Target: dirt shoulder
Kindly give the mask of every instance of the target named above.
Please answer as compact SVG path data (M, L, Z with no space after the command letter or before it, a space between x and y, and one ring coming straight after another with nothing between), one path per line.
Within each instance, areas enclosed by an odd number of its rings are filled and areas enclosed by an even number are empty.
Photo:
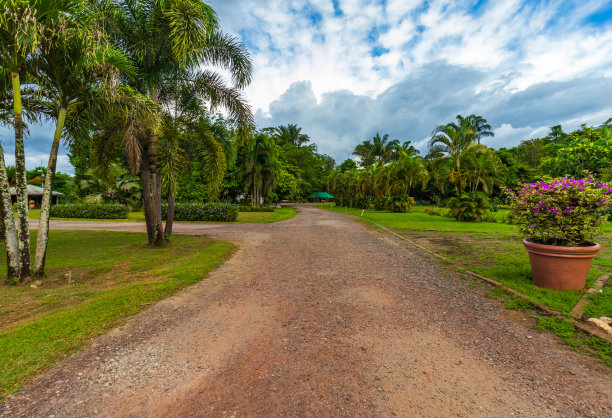
M203 234L239 243L240 249L233 258L204 281L134 317L126 325L98 339L85 350L55 366L0 407L3 415L110 416L149 416L422 415L454 415L601 416L612 415L612 402L609 396L611 373L597 362L560 344L552 335L535 331L521 315L505 312L466 281L453 279L453 275L425 254L389 236L370 230L338 214L303 206L298 217L282 223L263 225L176 225L176 233ZM143 230L144 225L83 223L78 225L54 222L53 228Z

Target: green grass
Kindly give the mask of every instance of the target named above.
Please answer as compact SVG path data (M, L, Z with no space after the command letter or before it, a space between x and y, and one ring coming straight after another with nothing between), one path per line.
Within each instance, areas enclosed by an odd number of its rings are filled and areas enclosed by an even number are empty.
M522 245L515 226L499 223L462 223L453 219L425 214L422 207L416 207L412 213L399 214L372 210L366 210L362 217L360 209L332 208L328 205L325 209L358 216L363 222L370 224L376 223L393 229L401 235L439 254L447 257L464 268L494 279L522 293L555 310L568 314L580 299L584 292L570 291L558 291L539 288L533 284L528 256ZM604 227L605 234L599 241L602 246L600 254L595 258L587 280L587 287L591 285L599 275L612 272L612 226L608 222ZM612 316L612 290L608 290L590 296L593 302L588 306L586 311L598 316ZM505 216L505 212L501 211L496 216Z
M600 338L584 334L576 331L575 327L568 321L558 317L545 317L541 316L537 318L537 328L551 331L566 343L572 347L592 353L599 356L601 362L612 367L612 344Z
M287 207L282 207L272 212L240 212L237 219L234 223L268 223L277 222L293 218L296 214L296 212L293 208ZM86 221L119 222L145 222L144 213L145 212L139 211L128 213L128 218L124 219L102 219L72 218L51 218L57 220ZM40 215L40 209L31 209L29 212L29 219L39 219ZM201 222L204 223L216 223L214 222Z
M423 212L425 207L417 205L411 213L394 213L369 209L365 210L364 215L361 216L362 210L360 209L337 207L330 205L323 205L323 209L358 216L368 222L373 222L382 226L395 228L408 229L416 231L426 230L445 231L474 232L485 232L494 231L498 232L515 231L515 227L510 225L499 223L462 223L450 218L429 215ZM498 217L500 217L506 212L500 212ZM320 204L315 207L321 207Z
M201 237L173 237L171 247L153 248L145 244L146 238L143 234L93 231L51 231L47 268L48 276L39 288L21 287L0 283L0 398L15 392L20 386L50 365L85 345L92 338L123 322L149 305L207 277L209 272L223 263L234 250L233 244ZM0 274L5 274L4 248L0 249Z

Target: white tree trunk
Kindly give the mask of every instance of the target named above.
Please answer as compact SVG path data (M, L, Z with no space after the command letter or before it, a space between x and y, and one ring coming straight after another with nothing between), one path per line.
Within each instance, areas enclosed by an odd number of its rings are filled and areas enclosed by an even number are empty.
M58 150L65 119L66 113L66 108L61 108L59 114L56 128L50 153L48 163L45 179L40 214L36 249L36 253L33 272L34 276L39 277L44 276L44 268L48 243L49 227L50 209L52 202L52 191L56 169Z
M4 235L7 259L7 278L9 281L19 277L19 249L17 237L15 221L12 209L12 203L9 184L4 157L4 151L0 143L0 202L2 205L1 210L3 221Z

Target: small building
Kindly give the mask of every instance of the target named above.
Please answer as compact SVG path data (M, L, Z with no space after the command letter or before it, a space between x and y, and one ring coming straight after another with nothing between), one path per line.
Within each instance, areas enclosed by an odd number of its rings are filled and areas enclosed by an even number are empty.
M44 188L33 185L28 184L27 187L28 201L34 201L34 204L37 208L41 206ZM52 191L52 204L57 204L60 198L66 197L63 193ZM12 203L16 203L16 188L11 186L10 191L11 195Z
M334 196L330 195L329 193L323 192L314 192L307 196L307 199L312 202L319 202L324 203L328 201L334 200Z

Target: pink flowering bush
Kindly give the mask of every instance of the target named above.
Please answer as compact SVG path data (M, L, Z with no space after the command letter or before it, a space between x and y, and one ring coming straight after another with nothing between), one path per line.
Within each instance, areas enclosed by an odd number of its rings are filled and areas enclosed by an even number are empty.
M612 184L603 183L596 180L591 176L585 179L575 179L568 176L534 183L524 183L515 190L505 190L510 200L511 212L510 216L515 224L519 226L520 233L530 242L542 244L565 246L584 246L591 245L595 236L601 233L600 227L605 218L605 212L612 201Z

